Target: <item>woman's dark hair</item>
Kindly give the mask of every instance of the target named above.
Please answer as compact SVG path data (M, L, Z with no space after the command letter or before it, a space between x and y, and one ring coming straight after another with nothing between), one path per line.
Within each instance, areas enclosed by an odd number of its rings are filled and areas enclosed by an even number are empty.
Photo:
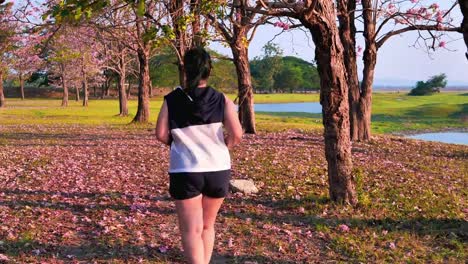
M197 88L199 84L200 80L203 80L208 78L210 74L212 68L210 55L206 50L201 47L197 47L191 49L185 53L184 60L185 71L186 77L186 87L185 88L186 92L190 92L193 89Z

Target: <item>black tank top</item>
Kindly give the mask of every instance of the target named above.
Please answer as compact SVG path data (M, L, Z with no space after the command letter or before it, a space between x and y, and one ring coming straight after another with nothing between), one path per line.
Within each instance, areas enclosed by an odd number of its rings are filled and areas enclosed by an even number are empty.
M171 135L173 139L171 144L170 163L169 172L203 172L227 170L231 168L229 151L224 141L223 128L225 101L224 95L211 87L193 89L190 93L186 93L182 88L178 87L176 89L164 97L167 103L169 114L169 122Z

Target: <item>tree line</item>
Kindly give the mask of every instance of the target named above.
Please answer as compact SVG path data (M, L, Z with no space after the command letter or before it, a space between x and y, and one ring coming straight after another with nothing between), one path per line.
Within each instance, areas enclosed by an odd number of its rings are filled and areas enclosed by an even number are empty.
M331 200L355 204L357 200L352 171L351 140L369 140L371 135L370 130L373 80L379 50L392 37L412 31L419 31L414 45L431 50L445 48L444 32L454 31L466 34L466 18L461 25L451 17L451 11L459 5L457 1L452 2L451 8L444 10L436 3L423 0L382 1L372 0L307 0L253 1L243 0L225 1L185 0L148 1L140 0L65 0L58 2L50 0L40 7L35 6L31 1L25 0L23 6L14 10L11 3L2 4L0 10L2 69L0 73L0 84L6 67L11 67L22 78L31 71L20 67L44 63L55 76L54 80L63 88L62 106L67 106L68 87L81 85L84 92L83 105L87 105L88 86L90 82L107 82L111 72L118 76L120 115L127 115L128 111L125 84L130 75L138 80L138 109L133 122L149 122L150 60L169 46L177 57L176 63L180 85L185 86L183 56L188 49L197 46L206 46L209 41L222 41L231 51L233 56L225 59L232 61L236 72L239 109L239 118L246 133L256 133L254 108L254 85L266 90L281 86L296 87L304 86L312 87L315 77L312 71L307 73L295 62L274 55L274 48L266 55L250 64L248 57L249 46L259 27L269 24L287 31L298 27L310 34L315 46L315 61L320 84L320 102L322 106L326 157L328 166ZM282 61L295 67L282 68L278 66L266 71L265 60L271 62ZM360 56L364 63L362 79L358 78L357 61ZM357 46L356 38L360 33L366 42L364 47ZM264 70L266 75L253 81L252 76ZM0 107L4 105L3 89L0 85ZM22 55L30 62L15 65L19 60ZM36 57L26 56L37 53L30 51L39 47L40 53ZM465 14L464 0L460 7ZM306 83L297 83L302 79Z
M293 56L282 56L278 54L271 58L265 55L256 57L249 62L252 75L253 88L255 93L285 93L318 91L320 87L318 72L314 64ZM169 49L165 52L157 55L151 58L149 62L149 71L152 88L172 88L179 85L179 76L176 64L177 58ZM226 93L235 93L237 90L237 76L234 65L230 60L223 59L223 55L211 50L210 52L214 58L213 63L213 71L210 77L210 84L214 87ZM14 77L8 81L8 86L19 86L22 99L24 99L24 86L27 85L39 88L52 86L57 83L53 75L46 71L39 70L30 74L29 79L21 79L21 81ZM109 95L109 88L117 88L118 75L112 71L108 71L103 74L109 77L108 82L98 82L91 83L96 91L97 86L101 90L99 94L95 93L94 96L102 96ZM138 79L133 75L129 75L126 83L127 91L129 97L130 89L133 85L138 83ZM79 97L82 92L80 83L78 86L73 88L76 92L76 99L79 100Z

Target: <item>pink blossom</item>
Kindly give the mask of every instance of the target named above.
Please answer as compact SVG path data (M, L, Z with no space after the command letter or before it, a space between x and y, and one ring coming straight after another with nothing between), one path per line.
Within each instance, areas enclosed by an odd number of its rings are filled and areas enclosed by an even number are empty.
M342 225L338 225L340 226L338 227L341 232L348 232L349 231L349 227L347 225L343 224L340 224Z
M434 11L439 8L439 5L437 3L434 3L430 6L428 7L434 10Z
M167 252L168 251L168 247L166 246L160 246L158 249L160 253L164 253L163 254Z
M446 47L446 42L444 41L440 41L439 43L439 47L444 48Z
M0 261L9 261L9 259L6 255L0 254Z

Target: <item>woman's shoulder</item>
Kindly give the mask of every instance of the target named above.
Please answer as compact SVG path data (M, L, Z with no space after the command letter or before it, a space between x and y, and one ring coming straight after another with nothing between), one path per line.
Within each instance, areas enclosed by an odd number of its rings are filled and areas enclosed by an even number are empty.
M170 92L163 97L166 99L171 99L181 94L182 91L183 93L183 90L181 86L178 86L176 87Z

